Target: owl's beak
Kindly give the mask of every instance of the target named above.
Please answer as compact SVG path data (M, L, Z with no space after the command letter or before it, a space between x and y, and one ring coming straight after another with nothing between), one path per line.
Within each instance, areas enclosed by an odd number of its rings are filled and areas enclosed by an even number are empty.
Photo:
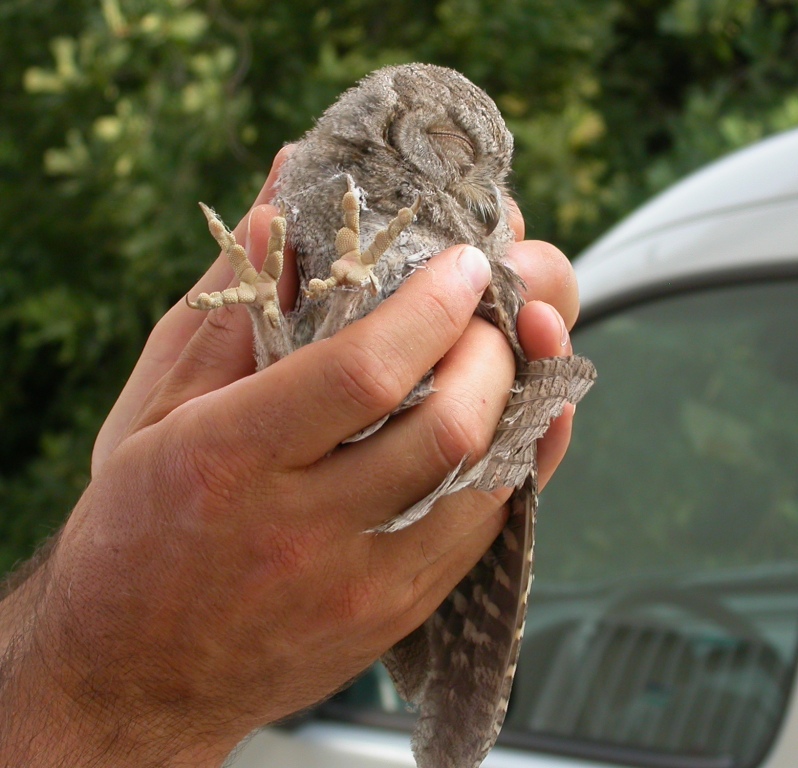
M497 185L491 183L489 193L486 199L480 200L475 209L476 216L485 224L487 236L491 235L496 228L501 218L502 210L502 195L500 190Z
M491 181L476 179L467 179L449 190L460 204L468 210L485 228L484 236L490 236L494 231L502 218L503 210L503 198L502 193L498 186Z

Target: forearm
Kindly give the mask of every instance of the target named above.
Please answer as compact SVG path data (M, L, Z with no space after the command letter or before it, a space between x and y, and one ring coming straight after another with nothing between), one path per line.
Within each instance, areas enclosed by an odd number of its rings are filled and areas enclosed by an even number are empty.
M53 697L54 690L31 684L26 678L24 686L17 686L17 681L5 687L0 702L0 764L7 768L71 768L88 765L100 768L218 768L223 764L227 753L223 755L216 750L193 746L176 754L171 750L163 752L162 743L146 734L141 739L135 723L116 722L112 726L87 717L80 708Z
M47 589L48 561L53 545L45 545L31 560L24 564L6 580L3 600L0 604L0 764L10 767L78 764L80 735L71 733L66 724L75 719L63 688L51 673L62 665L57 659L44 652L40 629L42 606Z
M166 711L144 703L144 697L133 695L121 678L118 662L92 660L76 629L83 621L63 622L62 618L69 609L64 595L56 592L47 562L52 547L47 547L14 576L0 605L0 765L9 768L53 768L65 766L91 765L100 768L177 768L184 765L194 768L218 768L224 761L229 745L205 746L202 739L194 738L192 743L173 737L179 725L172 721L168 729Z

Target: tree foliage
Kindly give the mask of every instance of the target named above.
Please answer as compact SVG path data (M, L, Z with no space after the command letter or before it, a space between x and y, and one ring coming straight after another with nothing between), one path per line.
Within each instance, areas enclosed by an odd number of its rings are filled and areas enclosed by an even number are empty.
M280 144L299 136L342 89L380 65L418 60L456 67L489 91L503 111L517 139L514 186L532 237L548 239L572 254L655 191L716 156L798 122L798 7L790 0L410 0L392 5L376 0L342 0L334 5L305 0L265 5L248 0L210 0L202 5L184 0L4 0L0 5L3 105L0 115L0 338L2 438L0 442L0 569L7 569L66 514L87 481L92 439L137 357L149 328L207 265L214 252L195 202L207 199L231 222L247 208Z

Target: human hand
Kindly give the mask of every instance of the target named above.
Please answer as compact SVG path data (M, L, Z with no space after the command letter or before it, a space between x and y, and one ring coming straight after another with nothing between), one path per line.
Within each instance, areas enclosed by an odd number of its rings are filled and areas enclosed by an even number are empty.
M325 342L305 347L266 370L253 374L249 321L244 312L222 310L205 317L179 304L156 327L137 367L99 437L93 461L93 481L68 522L48 567L34 627L20 666L49 692L50 719L62 730L42 728L28 734L37 754L46 755L45 745L95 765L216 765L255 726L283 717L330 694L423 621L482 554L504 524L503 493L464 492L441 501L433 514L401 533L376 537L362 532L394 516L434 488L463 455L486 449L503 409L514 372L513 356L498 330L472 315L488 277L481 255L455 247L439 255L372 314ZM560 253L540 243L516 243L508 256L528 285L530 302L518 318L521 343L531 357L571 353L564 327L575 320L577 297L571 269ZM436 365L436 394L362 442L336 449L340 441L394 408L430 366ZM567 412L540 444L540 478L545 483L564 452L571 425ZM258 204L248 217L253 259L263 251L274 209ZM194 290L220 289L231 276L218 261ZM101 746L114 743L113 759L100 760ZM287 306L296 280L280 286ZM69 662L58 668L48 662L53 657ZM463 278L471 270L476 288Z
M178 302L154 328L135 368L97 437L92 458L92 475L96 474L111 452L130 429L141 422L140 411L147 402L149 419L163 415L179 401L219 388L255 370L251 352L251 326L246 312L225 310L207 315L187 309L184 302ZM524 297L527 303L518 317L518 334L523 347L529 359L573 354L568 333L578 318L579 300L576 279L571 263L557 248L543 241L524 241L525 225L520 211L511 199L510 224L517 240L508 248L507 261L526 283ZM294 147L289 144L278 153L268 178L248 213L233 231L238 242L248 242L255 264L258 268L265 252L274 211L267 203L273 198L280 167ZM563 458L569 441L574 406L567 404L563 416L553 422L545 436L538 443L539 489L544 487ZM187 345L206 322L217 329L213 334L204 334L201 343L208 346L196 351L206 356L200 372L183 365L184 378L194 378L180 383L181 395L173 398L164 393L164 383L158 381L168 373L174 374L173 368L180 357L193 353ZM187 295L220 290L235 283L226 254L220 254L214 263ZM290 311L295 302L298 283L295 260L287 258L279 287L283 311ZM226 349L228 342L235 345L232 352ZM154 399L159 399L159 406L151 406Z

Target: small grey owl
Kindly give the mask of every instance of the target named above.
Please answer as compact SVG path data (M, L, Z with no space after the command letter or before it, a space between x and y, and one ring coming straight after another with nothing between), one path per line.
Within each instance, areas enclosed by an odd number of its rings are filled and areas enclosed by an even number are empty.
M518 342L514 324L522 302L519 278L502 263L506 248L511 241L505 184L510 168L513 141L492 99L457 72L436 66L414 64L385 68L369 76L330 107L285 162L280 174L277 203L285 215L274 220L268 255L260 275L251 267L245 252L211 210L204 208L213 234L226 252L242 284L217 294L201 294L192 305L205 310L231 303L246 303L253 315L259 369L303 345L328 336L371 310L435 253L457 243L471 243L486 252L494 275L477 311L504 331L518 359L516 382L488 454L469 469L462 463L432 494L380 528L381 533L399 530L426 515L438 498L469 486L485 490L513 486L508 525L476 567L423 625L382 657L401 695L420 709L412 745L419 768L477 768L494 743L504 720L523 630L531 571L537 488L536 441L568 402L578 402L594 382L595 370L590 362L577 356L527 361ZM301 284L296 310L284 318L275 299L286 236L296 253ZM419 384L400 409L418 403L431 392L431 373ZM350 439L363 439L380 427L384 420ZM336 225L342 207L344 227Z

